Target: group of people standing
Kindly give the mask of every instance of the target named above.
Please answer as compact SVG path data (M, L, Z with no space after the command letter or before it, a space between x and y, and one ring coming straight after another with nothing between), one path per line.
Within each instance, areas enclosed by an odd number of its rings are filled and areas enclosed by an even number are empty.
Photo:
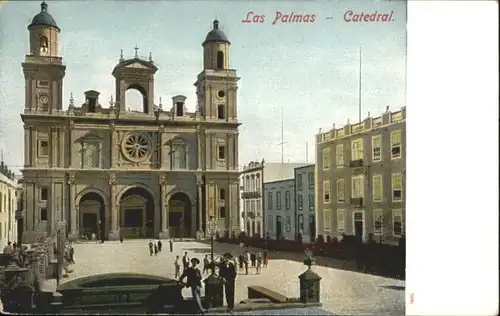
M190 260L186 251L182 259L183 273L179 276L178 275L180 271L179 257L177 255L174 263L175 267L175 278L179 277L179 282L190 288L194 299L200 313L205 313L206 311L202 305L201 301L202 273L198 267L201 261L197 258L191 258ZM218 263L219 276L223 281L226 300L228 308L228 312L230 312L234 309L235 287L235 281L237 274L236 265L233 261L233 256L229 253L227 253L222 256L222 260ZM208 273L211 267L211 264L216 264L209 261L208 255L204 257L203 273ZM187 279L185 283L183 281L186 277Z
M160 239L157 239L159 240L155 243L152 243L154 242L150 240L148 244L148 247L150 256L157 255L160 253L161 253L163 244L162 243ZM173 252L173 240L171 239L170 238L169 243L170 252Z
M262 253L258 252L257 253L251 252L251 253L247 250L239 254L238 261L239 270L242 272L243 268L248 276L249 266L256 269L256 274L261 274L262 267L267 267L269 258L267 251Z

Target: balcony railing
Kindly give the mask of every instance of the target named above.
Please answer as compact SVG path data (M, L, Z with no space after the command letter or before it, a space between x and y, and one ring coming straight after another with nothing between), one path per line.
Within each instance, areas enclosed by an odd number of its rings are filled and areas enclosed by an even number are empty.
M260 198L261 196L261 192L259 191L254 191L250 192L244 192L243 191L242 196L244 199L249 198Z
M363 198L361 197L351 197L350 201L350 205L356 207L362 207L363 205Z
M356 159L358 160L354 160L350 161L350 167L352 168L356 168L363 167L363 159Z

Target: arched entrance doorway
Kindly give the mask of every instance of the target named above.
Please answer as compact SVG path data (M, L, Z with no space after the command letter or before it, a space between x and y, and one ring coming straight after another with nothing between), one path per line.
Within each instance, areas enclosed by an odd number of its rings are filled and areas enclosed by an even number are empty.
M94 192L89 192L82 196L79 202L79 235L85 235L90 238L94 233L98 239L107 238L106 234L105 205L103 198L98 193Z
M128 190L121 196L120 203L120 232L124 238L154 238L154 199L146 189L139 187L135 187Z
M173 194L169 201L168 220L171 237L178 238L188 237L192 237L191 234L192 217L191 210L191 202L189 198L185 193L178 192Z

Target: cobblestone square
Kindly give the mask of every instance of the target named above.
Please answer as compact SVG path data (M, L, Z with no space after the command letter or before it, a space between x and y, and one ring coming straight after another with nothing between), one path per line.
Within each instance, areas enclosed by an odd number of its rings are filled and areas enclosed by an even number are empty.
M175 255L182 256L186 250L190 258L196 257L202 260L205 254L210 254L210 244L192 241L174 242L174 252L169 252L168 241L164 241L162 253L150 257L148 249L148 240L125 240L122 244L118 242L107 242L103 244L91 243L74 244L76 264L71 266L72 272L69 278L62 279L61 283L74 279L86 276L114 272L126 272L141 273L161 276L174 279L174 261ZM317 265L312 268L322 277L321 286L321 301L325 310L338 315L404 315L405 282L402 281ZM296 260L287 259L292 254L275 252L270 257L268 268L264 268L261 275L255 275L255 269L250 269L249 275L239 273L236 282L236 303L247 298L247 286L254 285L261 285L290 297L299 297L299 281L298 276L307 269L300 261L301 254L296 254ZM230 251L235 255L243 249L234 245L215 243L215 256ZM54 291L56 287L56 280L51 280L46 283L45 289ZM184 289L183 294L186 298L191 296L189 289Z

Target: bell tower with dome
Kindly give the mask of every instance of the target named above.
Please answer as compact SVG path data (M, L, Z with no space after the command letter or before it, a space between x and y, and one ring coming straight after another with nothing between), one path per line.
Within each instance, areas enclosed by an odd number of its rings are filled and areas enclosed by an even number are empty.
M60 29L55 20L48 11L48 5L45 1L41 3L41 11L35 15L32 21L28 26L30 52L25 56L25 61L22 65L26 83L26 92L25 113L57 113L57 111L62 111L62 97L63 79L65 75L65 67L59 54L59 37Z

